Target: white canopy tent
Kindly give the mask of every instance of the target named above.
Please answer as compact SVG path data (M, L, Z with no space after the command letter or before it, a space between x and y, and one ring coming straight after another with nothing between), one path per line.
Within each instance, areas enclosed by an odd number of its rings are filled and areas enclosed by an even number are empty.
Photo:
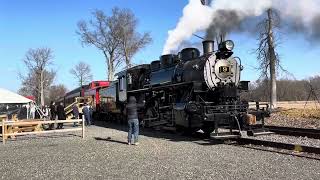
M33 101L29 99L20 95L5 89L1 88L0 89L0 104L24 104L32 102Z
M10 91L3 88L0 88L0 104L27 104L27 120L29 117L29 109L30 105L33 101L27 98L15 93Z

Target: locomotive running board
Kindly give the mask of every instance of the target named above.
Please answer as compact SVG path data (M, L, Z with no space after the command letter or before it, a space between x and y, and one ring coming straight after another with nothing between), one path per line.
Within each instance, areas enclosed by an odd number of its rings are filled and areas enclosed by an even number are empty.
M164 120L160 121L158 121L148 122L148 127L152 127L162 125L169 123L168 122Z
M265 135L276 134L273 132L269 131L269 129L263 128L259 128L257 129L252 129L247 131L248 136L258 136Z
M227 133L211 133L210 136L211 138L216 139L232 139L239 138L242 136L238 133L233 133L235 134Z
M274 134L276 133L268 131L262 132L258 132L248 131L248 136L256 136L267 135Z

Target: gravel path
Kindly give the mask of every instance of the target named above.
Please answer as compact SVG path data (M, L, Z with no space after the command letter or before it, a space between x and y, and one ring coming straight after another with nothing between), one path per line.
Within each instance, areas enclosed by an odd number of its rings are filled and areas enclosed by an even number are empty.
M278 142L293 144L309 146L316 147L320 148L320 139L316 139L305 137L299 137L289 136L281 135L273 134L275 135L271 135L259 136L255 137L255 139L271 141Z
M68 134L44 135L31 138L21 137L16 141L11 141L4 145L0 145L0 157L1 161L0 176L3 179L320 179L320 161L273 153L260 151L228 145L221 144L215 145L206 141L166 133L146 131L142 133L139 146L129 146L125 144L126 140L126 135L125 128L114 125L106 124L117 129L113 129L96 126L92 126L87 129L87 137L83 141L81 137Z

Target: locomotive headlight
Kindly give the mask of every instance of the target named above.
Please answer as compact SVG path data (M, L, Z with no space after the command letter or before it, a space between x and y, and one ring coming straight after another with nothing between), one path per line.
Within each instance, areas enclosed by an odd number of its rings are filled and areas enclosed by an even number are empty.
M230 40L226 40L228 41L225 41L225 48L230 51L232 51L234 47L234 42Z

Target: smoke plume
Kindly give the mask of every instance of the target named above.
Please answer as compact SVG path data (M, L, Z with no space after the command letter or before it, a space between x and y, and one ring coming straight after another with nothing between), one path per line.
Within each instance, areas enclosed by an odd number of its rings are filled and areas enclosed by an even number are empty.
M200 31L206 31L206 38L211 39L219 35L235 31L250 31L248 27L241 25L245 22L250 20L251 22L260 17L265 13L267 9L272 8L278 12L282 22L287 25L286 30L289 32L300 32L308 38L308 40L316 41L320 40L320 0L238 0L234 1L226 0L213 0L207 7L201 4L200 0L189 0L189 3L184 7L182 16L174 29L168 32L168 38L163 49L163 54L167 54L176 50L182 42L190 38L193 33Z

